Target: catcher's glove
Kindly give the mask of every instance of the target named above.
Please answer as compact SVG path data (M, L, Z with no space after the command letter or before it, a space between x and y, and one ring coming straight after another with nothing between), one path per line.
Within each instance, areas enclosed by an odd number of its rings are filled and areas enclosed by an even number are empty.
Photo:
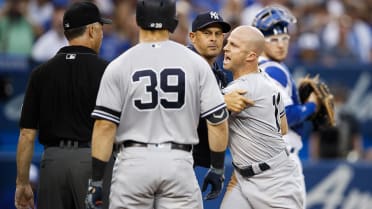
M309 119L312 120L315 127L316 128L323 126L335 126L334 105L334 101L333 96L330 91L327 85L319 80L319 74L312 78L308 74L306 77L299 81L299 88L298 88L300 99L302 103L306 102L309 98L310 94L313 93L316 95L318 102L317 107L317 111Z

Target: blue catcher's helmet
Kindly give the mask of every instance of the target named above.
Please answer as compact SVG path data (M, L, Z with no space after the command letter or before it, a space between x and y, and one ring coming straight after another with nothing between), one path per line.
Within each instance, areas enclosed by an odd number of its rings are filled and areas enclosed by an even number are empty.
M261 10L255 17L253 21L252 26L256 27L257 28L266 36L288 33L288 25L297 22L296 18L286 9L282 7L278 6L268 6Z

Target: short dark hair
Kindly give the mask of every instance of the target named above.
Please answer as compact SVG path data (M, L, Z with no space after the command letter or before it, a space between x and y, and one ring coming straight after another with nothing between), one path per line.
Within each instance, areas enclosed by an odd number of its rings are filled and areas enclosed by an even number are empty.
M86 24L85 26L77 27L79 28L74 28L67 30L64 31L64 34L67 40L69 41L78 37L84 34L87 28Z

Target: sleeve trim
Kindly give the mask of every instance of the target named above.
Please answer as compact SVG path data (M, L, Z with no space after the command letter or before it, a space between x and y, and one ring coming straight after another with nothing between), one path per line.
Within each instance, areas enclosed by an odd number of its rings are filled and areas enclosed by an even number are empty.
M96 106L91 115L93 117L91 118L99 119L103 119L108 120L116 124L118 124L120 123L120 119L121 113L110 109L105 107L100 106Z
M216 106L215 107L208 110L201 114L202 119L203 118L213 113L226 107L226 104L224 103L221 104Z

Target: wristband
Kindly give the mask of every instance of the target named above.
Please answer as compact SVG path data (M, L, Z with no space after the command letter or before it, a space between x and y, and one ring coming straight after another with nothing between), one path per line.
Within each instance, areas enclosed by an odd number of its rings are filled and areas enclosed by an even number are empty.
M225 151L220 152L216 152L211 150L210 153L211 162L211 166L216 169L223 169L224 167Z
M105 168L108 162L102 161L94 157L92 157L92 180L95 181L99 181L103 179L104 173Z

